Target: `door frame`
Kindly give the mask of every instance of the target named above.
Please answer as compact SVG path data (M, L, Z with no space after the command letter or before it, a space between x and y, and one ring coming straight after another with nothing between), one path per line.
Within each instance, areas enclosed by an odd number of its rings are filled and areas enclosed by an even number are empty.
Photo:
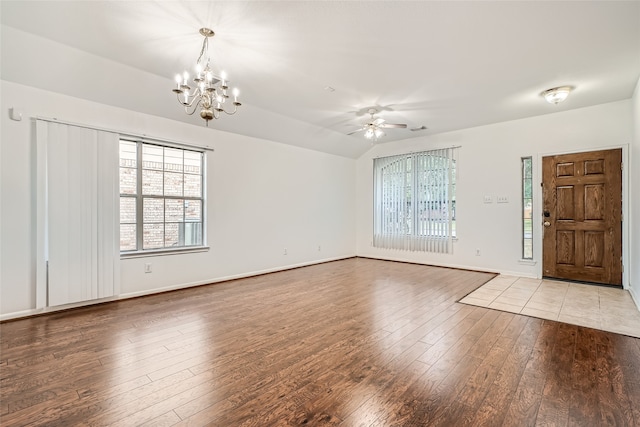
M543 276L543 238L544 230L542 216L543 209L542 174L542 157L597 151L616 149L622 149L622 161L624 166L622 172L622 258L624 268L622 274L622 283L623 289L629 289L629 276L630 262L629 253L630 231L628 218L630 218L629 213L629 144L620 144L609 146L603 146L539 153L534 157L536 162L532 169L533 175L534 196L533 205L533 223L534 261L536 261L536 275L540 280Z

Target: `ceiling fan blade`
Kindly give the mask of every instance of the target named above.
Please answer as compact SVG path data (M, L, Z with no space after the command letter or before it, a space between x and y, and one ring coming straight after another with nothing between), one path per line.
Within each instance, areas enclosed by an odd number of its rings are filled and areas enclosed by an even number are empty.
M363 128L360 128L351 132L347 133L347 135L351 135L361 131L365 130L364 126Z
M380 125L379 126L379 127L386 128L407 128L407 124L396 124L384 123Z

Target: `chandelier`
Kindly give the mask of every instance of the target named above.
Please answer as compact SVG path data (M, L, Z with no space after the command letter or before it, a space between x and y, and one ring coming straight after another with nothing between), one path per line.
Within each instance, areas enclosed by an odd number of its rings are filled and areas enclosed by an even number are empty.
M202 28L198 31L204 38L201 50L196 63L195 74L193 80L194 88L188 85L189 75L186 71L181 75L176 75L176 87L172 91L176 93L178 102L183 105L187 114L192 115L199 110L200 117L205 120L207 127L210 120L219 118L223 112L229 115L235 114L241 104L238 100L238 89L234 88L232 92L233 96L233 109L228 109L229 104L228 83L225 72L221 72L219 76L214 74L210 66L210 58L208 48L208 40L216 34L210 28Z

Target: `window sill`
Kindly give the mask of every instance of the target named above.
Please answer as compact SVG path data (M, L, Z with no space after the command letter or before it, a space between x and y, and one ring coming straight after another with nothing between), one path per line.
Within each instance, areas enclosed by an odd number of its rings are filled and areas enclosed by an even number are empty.
M210 249L208 246L198 246L194 247L187 247L176 249L168 249L152 250L136 251L120 253L120 259L137 258L159 256L173 255L193 253L206 252Z
M537 261L530 259L519 259L518 262L519 264L524 265L528 265L533 266L537 264Z

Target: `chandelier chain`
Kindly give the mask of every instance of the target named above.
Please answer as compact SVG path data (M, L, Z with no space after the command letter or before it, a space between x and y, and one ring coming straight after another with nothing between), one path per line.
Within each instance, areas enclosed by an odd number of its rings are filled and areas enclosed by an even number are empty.
M203 41L202 47L198 58L197 63L200 64L205 53L206 51L207 53L207 61L206 66L210 65L209 64L210 57L208 54L208 37L205 37Z

